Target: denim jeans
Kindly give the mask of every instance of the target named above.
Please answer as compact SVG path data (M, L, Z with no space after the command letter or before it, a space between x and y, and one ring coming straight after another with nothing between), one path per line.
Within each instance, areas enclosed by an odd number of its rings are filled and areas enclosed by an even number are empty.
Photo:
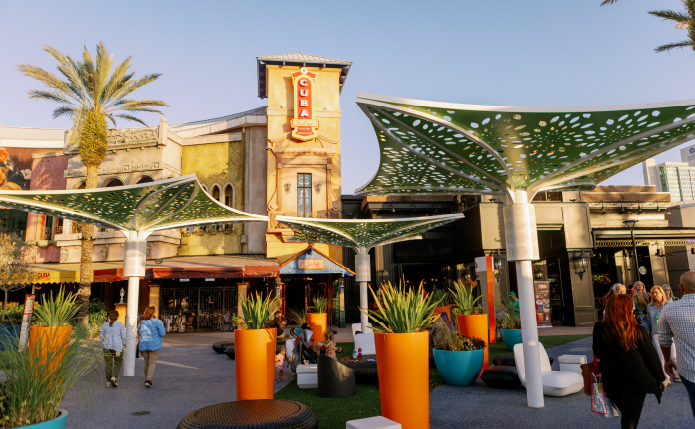
M694 418L695 416L695 382L690 381L681 375L680 377L684 386L686 387L690 401L691 408L693 413Z

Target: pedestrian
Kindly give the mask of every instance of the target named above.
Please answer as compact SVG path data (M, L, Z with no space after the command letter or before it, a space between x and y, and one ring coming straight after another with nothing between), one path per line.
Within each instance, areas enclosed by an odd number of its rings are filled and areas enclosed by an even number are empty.
M647 329L639 325L633 316L633 303L630 297L622 294L616 294L608 298L603 321L595 323L593 334L593 351L599 365L605 392L621 412L621 428L637 428L644 401L647 393L655 394L660 403L661 394L666 388L666 377L663 370Z
M665 294L661 286L655 286L650 290L651 296L651 302L648 306L647 310L651 331L652 341L658 353L662 365L664 365L664 359L663 354L661 351L658 336L658 322L663 309L667 307L669 304L665 299ZM675 344L671 344L671 352L672 356L676 356ZM676 373L673 381L681 382L681 380ZM670 378L667 377L668 384L671 384Z
M639 309L643 314L647 314L647 306L650 302L650 298L649 294L647 294L645 286L643 282L639 281L634 284L634 291L631 295L631 297Z
M100 338L103 348L104 359L105 363L106 387L118 387L117 380L120 370L122 366L126 335L124 324L117 321L119 314L117 310L113 310L108 313L108 321L103 324L100 331Z
M666 298L666 302L673 302L678 300L678 298L674 296L673 297L673 293L672 289L669 284L666 284L662 285L662 290L663 288Z
M145 387L152 388L152 379L156 364L157 358L159 351L163 346L162 341L162 337L166 336L166 331L162 322L155 317L155 306L150 306L146 308L143 316L143 320L139 323L137 331L139 339L139 349L144 361Z
M512 311L512 315L518 317L520 316L520 312L519 301L517 297L516 298L516 293L512 291L508 294L510 299L508 303L508 308Z
M695 272L687 272L681 276L679 287L683 294L682 298L676 302L671 303L662 312L658 324L659 340L661 351L664 357L664 367L666 374L676 378L676 369L688 393L693 414L695 418ZM671 353L671 344L675 342L678 358L676 363L676 356Z

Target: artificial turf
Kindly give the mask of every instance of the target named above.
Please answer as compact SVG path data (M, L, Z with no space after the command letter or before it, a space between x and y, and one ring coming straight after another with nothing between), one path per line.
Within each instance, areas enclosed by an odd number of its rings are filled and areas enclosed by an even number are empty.
M275 394L275 399L284 399L296 401L305 404L316 413L320 429L344 429L346 421L380 415L380 401L378 384L357 384L357 393L354 397L340 398L318 398L316 389L299 389L295 381L293 381ZM538 338L546 349L552 347L564 344L584 338L590 335L568 335L564 336L545 336ZM490 363L495 355L510 353L501 341L490 345L489 353ZM430 369L430 392L445 382L436 369ZM339 343L338 347L343 347L343 352L338 354L338 359L351 355L354 347L354 343Z

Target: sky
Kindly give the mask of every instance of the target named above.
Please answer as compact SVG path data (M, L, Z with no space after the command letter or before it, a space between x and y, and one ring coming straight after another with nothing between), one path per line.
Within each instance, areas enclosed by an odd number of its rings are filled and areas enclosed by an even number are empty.
M156 72L164 74L160 79L136 92L137 98L163 99L171 106L164 109L165 119L171 124L224 116L268 104L257 96L256 57L300 52L354 62L341 95L342 193L349 194L372 178L380 161L374 129L355 103L359 91L406 98L469 104L523 106L595 106L695 99L695 52L678 50L656 55L655 46L685 39L687 32L646 13L655 9L683 10L681 0L620 0L616 6L599 7L601 0L389 1L317 1L313 2L263 1L138 1L100 2L96 1L24 2L0 0L0 126L68 128L68 119L52 119L53 102L28 99L27 92L41 85L17 72L17 64L30 63L55 71L55 60L42 49L46 44L77 58L85 45L91 50L102 40L118 63L130 55L136 76ZM606 184L643 184L642 168L638 165L602 183ZM656 156L657 162L680 161L679 150L690 143ZM158 123L159 115L142 115L149 126ZM120 121L118 127L133 126Z

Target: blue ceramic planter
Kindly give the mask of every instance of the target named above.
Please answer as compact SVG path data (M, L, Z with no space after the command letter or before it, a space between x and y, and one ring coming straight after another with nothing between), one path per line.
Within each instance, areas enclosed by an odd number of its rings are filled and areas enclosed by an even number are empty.
M67 410L61 409L58 417L52 420L23 427L23 429L65 429L67 421L68 414Z
M434 348L433 354L436 366L439 372L445 380L447 384L460 386L473 384L481 372L484 358L484 349L469 351L445 351Z
M513 352L514 345L524 342L522 340L522 329L501 329L501 334L503 341L505 345L508 349Z
M21 324L17 323L16 324L8 323L2 323L0 326L0 350L4 350L7 348L16 348L18 343L17 342L21 328Z

